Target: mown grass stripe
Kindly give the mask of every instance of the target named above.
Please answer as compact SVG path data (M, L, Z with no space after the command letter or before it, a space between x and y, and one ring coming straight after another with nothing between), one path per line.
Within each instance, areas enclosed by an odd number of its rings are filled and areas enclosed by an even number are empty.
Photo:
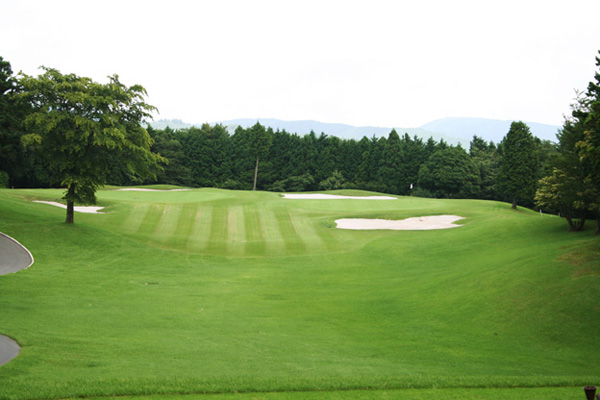
M233 206L228 209L227 216L227 251L229 255L245 255L245 250L246 236L245 229L243 208L240 206Z
M228 207L214 207L212 211L211 218L209 238L206 248L207 252L221 255L226 254L227 246L226 248L226 243L228 236Z
M160 243L167 244L172 243L172 239L175 234L178 220L182 210L182 204L169 204L164 206L160 220L153 234L154 240Z
M285 245L279 228L279 224L277 218L272 210L268 210L264 208L260 208L259 213L261 232L263 238L265 242L265 252L267 256L274 256L283 254L285 250Z
M258 255L265 255L266 244L262 232L262 222L259 215L260 208L254 207L244 207L243 211L244 213L244 218L246 237L246 244L245 251L247 255L257 256Z
M164 208L163 204L152 204L148 209L144 216L142 223L139 226L136 232L141 235L145 236L149 238L155 232L158 225L160 221Z
M202 252L205 250L211 234L212 218L212 213L213 207L211 206L201 205L197 208L194 220L192 223L191 233L187 243L187 249L194 252Z
M185 249L191 236L191 233L198 209L197 205L192 203L188 203L182 205L180 214L176 224L176 229L169 242L172 247L180 249Z
M286 251L289 254L303 254L306 250L304 243L299 236L292 222L290 212L288 209L278 209L275 213L281 235L283 239Z
M137 232L140 226L145 218L149 208L149 204L145 203L140 203L142 204L137 204L127 207L127 215L123 216L121 213L116 215L121 216L122 223L120 225L123 230L127 232Z
M303 242L308 252L318 252L324 250L325 247L322 239L317 233L314 224L313 220L306 215L292 214L290 218L295 230L300 238Z

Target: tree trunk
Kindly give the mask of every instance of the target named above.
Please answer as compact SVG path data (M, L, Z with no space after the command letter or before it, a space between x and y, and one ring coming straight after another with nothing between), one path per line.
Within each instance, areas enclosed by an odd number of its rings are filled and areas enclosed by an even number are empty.
M73 200L71 200L73 197L75 192L75 188L76 184L75 183L71 183L68 188L67 195L67 210L65 223L68 224L73 224L74 222L74 204Z
M73 201L67 200L67 211L65 223L69 224L73 224L74 222L74 205Z
M515 198L513 198L512 205L512 209L515 209L516 211L517 207L517 199Z
M259 163L259 157L257 157L256 162L254 178L253 189L254 192L256 190L257 182L257 178Z
M569 215L565 213L564 216L568 223L569 227L569 231L575 231L575 224L570 216L571 215Z
M576 230L577 231L581 231L583 230L586 219L585 216L581 218L580 219L577 225Z
M576 217L574 218L569 214L571 213L564 212L564 215L569 225L569 231L573 232L577 232L582 230L584 226L586 218L585 215L578 219Z

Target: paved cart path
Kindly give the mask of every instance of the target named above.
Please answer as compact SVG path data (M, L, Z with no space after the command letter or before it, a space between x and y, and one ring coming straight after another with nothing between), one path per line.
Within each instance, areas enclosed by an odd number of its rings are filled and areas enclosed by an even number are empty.
M29 267L33 264L33 258L30 252L22 245L14 239L0 232L0 275L2 275L16 272Z
M29 267L34 263L33 257L27 249L16 240L0 232L0 275L3 275L16 272ZM19 354L20 348L18 344L12 339L6 336L0 335L0 366L7 363Z

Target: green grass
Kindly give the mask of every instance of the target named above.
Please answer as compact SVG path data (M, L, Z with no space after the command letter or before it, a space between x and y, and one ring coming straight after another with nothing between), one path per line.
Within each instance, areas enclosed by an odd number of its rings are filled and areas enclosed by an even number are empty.
M100 191L97 197L108 213L100 215L76 214L74 227L63 224L65 210L29 201L60 199L61 190L0 190L0 229L26 245L37 260L30 269L0 277L0 331L21 343L21 355L0 368L0 399L36 399L160 395L152 398L218 399L375 398L428 398L435 393L448 398L565 398L571 391L581 398L583 385L599 383L600 294L600 245L590 230L578 234L568 233L563 219L526 210L512 211L507 203L402 197L394 201L342 200L285 200L273 193L202 189L182 192L148 192ZM437 231L350 231L334 229L336 219L342 217L400 218L451 213L465 217L460 228Z
M115 400L283 400L373 400L377 399L392 400L429 400L433 399L460 400L476 399L481 400L512 400L516 399L543 400L583 399L583 390L579 387L560 388L555 387L551 388L514 388L508 389L488 388L466 389L462 388L424 389L380 390L351 390L304 392L281 392L221 394L183 395L159 395L111 398ZM107 400L106 396L89 400Z

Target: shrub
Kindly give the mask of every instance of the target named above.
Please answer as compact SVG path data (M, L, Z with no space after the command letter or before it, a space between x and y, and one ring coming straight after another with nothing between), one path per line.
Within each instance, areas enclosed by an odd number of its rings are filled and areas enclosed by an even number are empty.
M9 177L8 173L4 171L0 171L0 188L8 188L9 186Z

